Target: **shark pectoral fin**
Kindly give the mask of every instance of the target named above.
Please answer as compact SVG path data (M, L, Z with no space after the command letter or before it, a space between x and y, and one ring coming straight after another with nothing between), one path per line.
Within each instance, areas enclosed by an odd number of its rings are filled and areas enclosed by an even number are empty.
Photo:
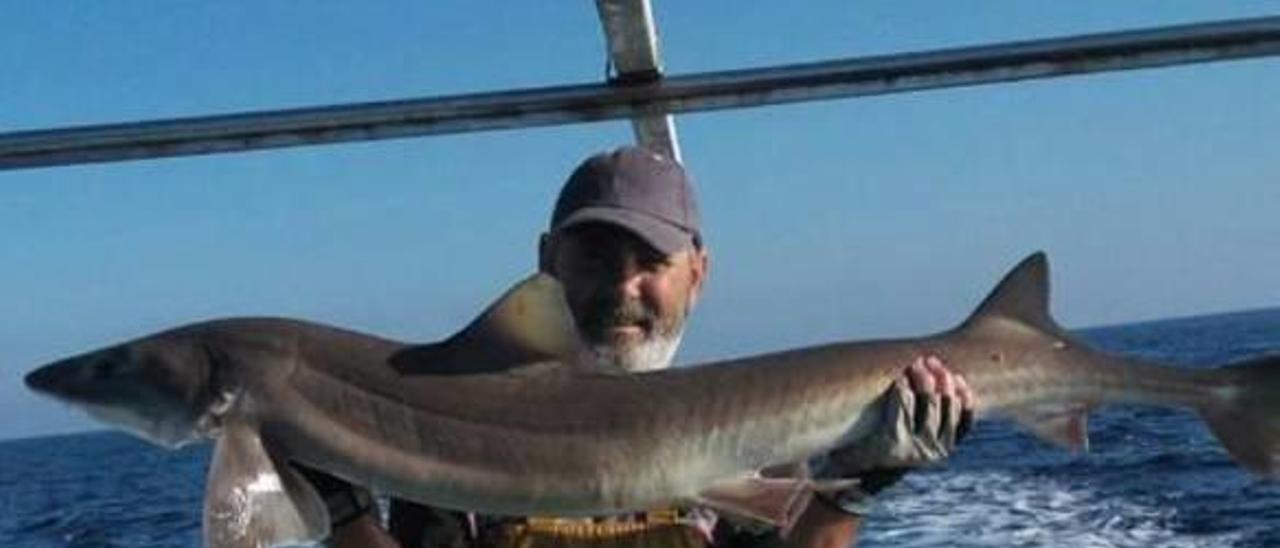
M853 487L859 483L857 479L812 480L801 478L763 478L759 475L746 478L724 481L704 490L694 499L695 503L729 515L744 517L776 526L786 533L809 505L814 493L833 493Z
M808 465L806 461L792 462L768 466L759 470L759 475L765 478L785 478L802 479L811 477L811 473Z
M1083 406L1037 406L1033 407L1016 408L1008 412L1013 420L1041 439L1074 452L1088 451L1087 415L1090 408Z
M267 547L321 541L329 535L329 517L324 503L315 490L294 468L273 458L266 450L255 429L241 422L231 422L225 425L214 451L207 482L204 509L204 542L207 547L216 548Z
M787 477L768 477L752 476L718 483L700 493L694 502L719 511L768 523L787 531L808 505L813 492L826 493L842 490L857 485L857 479L845 479L816 481L803 478Z
M585 346L581 341L559 282L547 274L538 273L525 279L511 288L466 327L447 339L438 343L416 346L397 353L391 360L392 366L401 374L416 375L425 374L446 375L488 373L512 370L532 364L546 364L550 362L574 364L585 356Z
M808 502L807 480L791 478L777 478L747 477L718 483L700 493L695 500L697 503L726 513L753 519L782 527L789 526Z

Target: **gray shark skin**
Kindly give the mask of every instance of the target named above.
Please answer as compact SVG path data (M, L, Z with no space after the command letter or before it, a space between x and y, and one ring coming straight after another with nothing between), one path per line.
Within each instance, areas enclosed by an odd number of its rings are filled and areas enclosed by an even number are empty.
M1238 463L1268 478L1280 475L1280 356L1265 357L1208 370L1175 368L1097 352L1071 336L1049 317L1047 260L1037 252L1013 269L969 318L954 330L919 338L840 343L668 370L626 375L591 372L573 366L580 349L556 282L538 275L517 286L462 332L439 344L413 345L323 325L285 319L228 319L188 325L47 365L27 375L27 385L158 443L172 446L208 438L218 439L206 496L205 541L213 546L262 546L323 538L328 532L322 503L288 463L302 463L398 497L442 507L510 515L597 515L650 508L674 502L702 504L780 522L795 514L796 492L834 487L817 480L764 479L757 473L768 466L807 460L870 435L880 419L881 397L917 355L934 352L965 377L978 397L978 416L998 414L1014 419L1041 437L1073 449L1086 447L1085 414L1100 405L1126 403L1183 407L1198 411Z

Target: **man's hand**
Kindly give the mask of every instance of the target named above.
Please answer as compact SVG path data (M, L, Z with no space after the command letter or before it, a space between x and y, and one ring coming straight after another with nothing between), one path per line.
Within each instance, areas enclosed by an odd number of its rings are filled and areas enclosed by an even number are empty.
M872 496L898 481L910 469L949 457L958 441L966 435L971 425L976 398L962 376L949 371L939 357L924 356L917 359L883 396L882 421L876 433L852 446L838 449L824 456L814 467L815 476L823 478L857 478L862 480L859 486L833 495L823 496L824 500L851 514L862 514L868 507Z

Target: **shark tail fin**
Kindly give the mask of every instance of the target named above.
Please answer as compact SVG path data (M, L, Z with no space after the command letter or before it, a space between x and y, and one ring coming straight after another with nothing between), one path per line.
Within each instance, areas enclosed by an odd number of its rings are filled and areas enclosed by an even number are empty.
M1049 310L1049 297L1050 293L1048 260L1044 252L1037 251L1024 259L1008 272L963 324L960 329L972 327L992 318L1001 318L1017 322L1040 331L1051 333L1063 333L1062 329L1052 317Z
M1204 406L1200 410L1210 428L1234 459L1251 471L1270 478L1280 478L1280 354L1270 354L1227 365L1214 373L1227 376L1228 382L1222 385L1220 396L1214 403Z
M404 374L467 374L504 371L528 364L554 361L570 363L580 359L583 354L583 347L559 282L547 274L538 273L524 279L512 287L467 326L444 341L412 347L392 360L397 370Z

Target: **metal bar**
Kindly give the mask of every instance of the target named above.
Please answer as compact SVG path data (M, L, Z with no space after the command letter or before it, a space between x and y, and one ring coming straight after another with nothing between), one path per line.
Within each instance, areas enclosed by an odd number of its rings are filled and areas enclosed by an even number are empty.
M597 0L597 8L606 37L608 54L617 73L610 81L616 85L640 84L650 84L662 78L662 68L655 21L650 0ZM636 140L641 146L661 153L678 161L682 161L673 116L659 110L640 114L632 118L632 126Z
M256 149L585 122L632 117L641 112L688 112L882 94L1087 73L1246 58L1280 54L1280 16L995 45L673 77L645 85L581 85L421 99L0 134L0 169L240 151Z
M625 81L633 79L647 81L655 80L661 76L662 69L652 8L649 0L597 0L597 8L606 36L609 55L619 75L618 80Z
M673 114L643 114L633 117L631 121L634 135L638 143L647 149L655 151L679 162L683 161Z

